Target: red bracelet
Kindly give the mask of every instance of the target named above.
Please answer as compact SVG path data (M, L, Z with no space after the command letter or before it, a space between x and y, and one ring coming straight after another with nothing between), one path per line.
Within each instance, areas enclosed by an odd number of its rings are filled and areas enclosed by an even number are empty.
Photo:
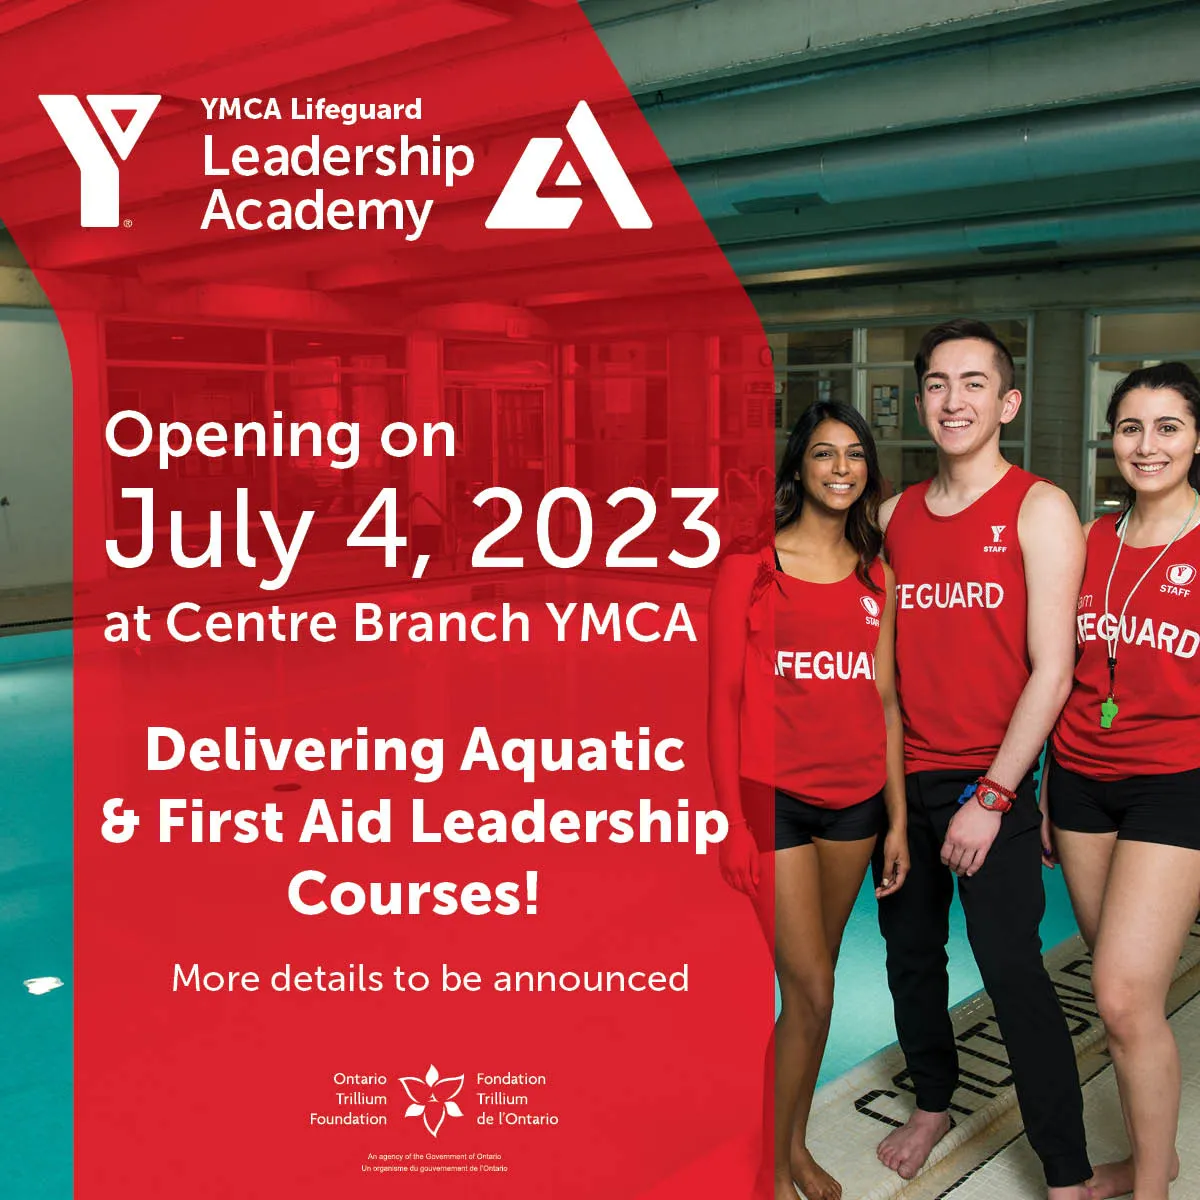
M1015 792L1004 787L988 777L982 776L977 781L976 787L985 787L993 791L1011 803L1016 802L1017 796Z

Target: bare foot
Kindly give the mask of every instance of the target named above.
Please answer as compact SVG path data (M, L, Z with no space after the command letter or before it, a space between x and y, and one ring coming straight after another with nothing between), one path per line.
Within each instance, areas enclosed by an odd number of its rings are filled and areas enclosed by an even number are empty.
M1106 1200L1131 1193L1134 1187L1134 1170L1132 1156L1120 1161L1102 1164L1096 1167L1093 1175L1087 1186L1088 1200ZM1173 1155L1173 1164L1170 1176L1171 1182L1178 1178L1180 1167L1178 1153Z
M877 1149L877 1154L881 1162L906 1180L914 1178L924 1164L934 1146L950 1129L949 1112L933 1113L916 1108L904 1126L894 1131L881 1141Z
M806 1149L798 1151L793 1147L791 1158L791 1174L802 1195L808 1200L840 1200L842 1193L842 1186L817 1163Z
M1134 1173L1132 1156L1120 1161L1098 1165L1087 1185L1089 1200L1106 1200L1131 1193L1134 1185Z

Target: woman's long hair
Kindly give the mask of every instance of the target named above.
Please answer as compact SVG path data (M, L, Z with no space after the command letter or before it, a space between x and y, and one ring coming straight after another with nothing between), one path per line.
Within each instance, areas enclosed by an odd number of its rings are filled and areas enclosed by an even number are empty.
M826 420L836 421L851 429L862 448L867 466L867 480L862 494L849 509L846 520L846 537L858 554L857 576L864 585L876 592L882 591L870 578L869 569L881 552L883 539L878 520L879 507L883 496L883 478L873 437L868 423L855 408L837 401L818 401L805 410L790 435L776 477L775 506L775 529L776 535L799 518L804 502L804 493L798 477L803 473L805 455L817 427Z

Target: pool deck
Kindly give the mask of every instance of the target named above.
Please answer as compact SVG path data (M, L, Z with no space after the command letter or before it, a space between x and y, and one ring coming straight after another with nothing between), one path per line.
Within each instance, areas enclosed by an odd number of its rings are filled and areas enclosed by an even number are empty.
M72 590L70 584L52 584L20 589L0 589L0 639L46 630L69 630L72 618Z
M952 1197L956 1200L984 1200L1043 1195L1041 1168L1022 1130L1015 1106L975 1139L899 1192L901 1200L936 1200L940 1197ZM1177 1147L1181 1158L1181 1176L1171 1187L1171 1200L1200 1200L1200 967L1193 967L1175 982L1169 998L1170 1022L1180 1047L1184 1073ZM1101 1044L1080 1058L1080 1070L1084 1083L1085 1120L1093 1162L1100 1162L1123 1158L1128 1150L1111 1060Z
M952 1101L956 1126L936 1148L924 1172L907 1184L875 1159L875 1144L912 1111L911 1088L899 1049L891 1046L818 1091L812 1114L809 1143L815 1157L843 1184L845 1200L930 1200L951 1195L957 1200L1015 1200L1045 1196L1040 1166L1024 1138L1006 1056L986 993L980 993L955 1008L952 1013L959 1044L962 1082ZM1127 1151L1111 1063L1090 987L1090 958L1077 936L1055 948L1045 958L1068 1018L1085 1087L1085 1114L1091 1155L1096 1162L1124 1157ZM1192 928L1176 974L1168 1005L1185 1066L1179 1145L1183 1166L1180 1180L1172 1187L1172 1200L1200 1200L1200 976L1200 922Z

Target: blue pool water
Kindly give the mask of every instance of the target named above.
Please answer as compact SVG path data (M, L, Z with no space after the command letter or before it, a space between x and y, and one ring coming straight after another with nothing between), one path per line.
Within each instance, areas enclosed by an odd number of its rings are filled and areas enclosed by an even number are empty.
M71 673L69 632L0 638L0 1009L0 1128L3 1132L0 1172L3 1194L27 1200L66 1200L72 1193L72 946L72 884ZM68 986L33 996L23 985L24 979L45 976L61 977Z
M884 943L878 929L873 888L867 880L861 890L845 932L836 976L834 1009L827 1048L818 1083L829 1082L881 1048L897 1040L884 967ZM953 1006L983 987L970 950L962 910L956 900L951 911L949 953L950 1001ZM1078 932L1060 869L1043 872L1046 891L1046 913L1040 929L1044 948L1049 949Z

